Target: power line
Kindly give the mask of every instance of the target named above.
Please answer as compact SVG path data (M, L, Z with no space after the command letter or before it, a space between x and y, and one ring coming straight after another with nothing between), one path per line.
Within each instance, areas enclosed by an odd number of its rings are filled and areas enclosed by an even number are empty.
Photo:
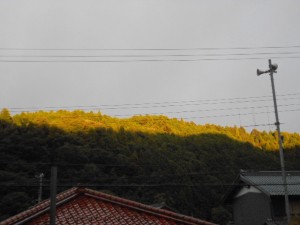
M237 184L233 183L206 183L202 182L200 183L189 184L179 183L156 183L150 184L152 183L136 184L108 184L86 183L80 183L82 184L74 183L64 183L66 184L60 183L56 186L58 187L193 187L214 186L226 186L230 187L241 186L249 186L249 184L245 184L241 183ZM32 187L36 188L37 187L41 187L37 184L27 184L29 185L21 184L14 184L11 183L7 184L0 184L1 187ZM259 187L264 186L283 186L283 184L279 183L265 183L261 184L252 184L251 186ZM294 183L285 184L285 185L290 186L296 186L300 185L299 181ZM43 185L43 187L48 187L48 185Z
M191 103L214 104L221 104L225 103L227 104L238 103L257 102L272 101L271 96L258 96L254 97L251 97L228 98L215 99L197 100L172 101L164 102L156 102L136 103L114 104L104 104L100 105L80 106L47 106L42 109L54 109L65 108L63 109L72 108L87 108L92 109L90 108L103 109L120 109L143 108L154 108L163 107L176 106L197 105L201 104L189 104ZM40 107L9 107L9 109L15 110L34 109L40 110ZM277 95L280 97L292 96L296 96L300 95L300 93L294 93L290 94ZM281 101L292 100L296 100L300 99L300 98L292 98L291 97L287 98L277 99ZM140 107L138 106L153 105L148 107ZM264 99L269 98L271 99Z
M246 58L211 58L191 59L142 59L122 60L0 60L1 63L125 63L144 62L187 62L208 61L230 61L251 60L256 60L267 59L270 57L250 57ZM271 57L274 59L299 59L300 57L300 56L292 56L288 57Z
M149 182L149 179L156 178L165 178L163 179L170 178L178 178L187 176L191 176L193 177L198 176L217 175L232 175L232 174L236 175L238 173L233 171L229 172L223 171L222 172L218 171L219 172L192 172L176 174L167 174L151 175L147 175L127 176L129 175L118 177L111 177L109 173L105 176L101 176L85 177L85 179L97 179L97 182L101 182L99 180L101 177L103 182L109 180L116 181L131 179L147 179ZM70 179L59 179L61 183L62 182L70 182L75 180L72 178L68 178ZM9 181L5 181L7 182L0 182L0 184L7 183L17 183L14 181L15 182ZM44 179L45 182L49 182L49 179ZM81 164L81 166L87 165L85 164Z
M163 54L155 55L151 54L143 55L139 54L137 55L133 54L129 55L130 54L123 55L125 54L113 55L0 55L1 58L116 58L142 58L147 57L145 58L162 57L184 57L215 56L242 56L263 55L289 55L300 54L300 52L257 52L255 53L230 53L208 54Z
M168 120L179 119L189 120L190 119L204 119L215 118L232 117L250 115L264 114L268 113L264 111L262 112L254 112L256 113L251 112L247 113L231 114L215 115L207 116L202 116L186 117L168 118ZM124 123L139 123L142 121L133 121L123 120L119 123L111 121L108 122L107 125L112 124L118 124L122 127ZM264 127L272 125L275 125L271 123L267 123L269 124L255 124L249 125L251 124L243 125L239 125L242 127L259 127L264 126ZM296 112L300 111L300 109L290 109L288 110L282 110L278 112ZM57 115L57 118L76 118L79 116L61 116ZM84 118L99 118L99 115L93 115L95 116L87 115L86 114ZM158 118L153 118L150 120L155 121L163 121L166 119ZM142 115L132 115L135 116L144 116ZM280 123L283 124L285 123Z
M186 106L192 106L204 104L228 104L237 103L258 102L271 101L265 98L270 98L270 96L259 96L253 97L252 97L213 99L186 101L165 102L141 103L130 104L108 105L105 106L122 106L120 107L111 107L103 108L100 106L85 106L88 107L93 107L100 110L109 109L113 109L117 110L124 109L134 109L157 108L175 107ZM249 107L240 107L218 108L191 110L172 111L166 112L162 112L146 113L154 115L173 114L190 113L202 112L221 111L241 110L260 108L267 108L271 106L264 105L263 106ZM260 112L248 112L235 114L231 113L230 114L212 115L199 116L181 117L179 118L184 120L196 119L215 118L243 116L250 115L264 114L269 112L262 111ZM298 96L300 93L291 93L285 94L279 96L284 97L280 100L298 100L299 98L292 96ZM269 123L267 124L256 124L252 125L248 124L242 127L253 127L274 125ZM116 117L133 116L143 116L143 114L130 114L124 115L118 114L120 115L111 115ZM72 115L67 116L53 115L51 116L57 116L57 118L76 118L79 116L70 114ZM296 108L282 110L279 112L296 112L300 110ZM23 112L29 110L23 110L27 108L16 107L12 109L20 109L18 110L12 110L12 112ZM84 118L99 118L103 115L84 115ZM281 107L298 106L300 103L295 103L291 104L286 104L280 105ZM132 121L122 120L120 126L126 122L131 123L138 123L141 121ZM156 121L165 120L165 118L161 118L157 117L151 119ZM58 107L44 107L46 108L53 109ZM197 103L200 102L203 102L199 104L189 104L192 103ZM115 123L112 120L109 124ZM165 103L175 103L168 105ZM74 106L67 106L70 107L76 107ZM289 98L283 98L288 96ZM86 107L84 110L88 110ZM89 108L90 111L93 108ZM82 106L76 106L79 107L84 107ZM39 111L43 109L38 109ZM171 118L170 120L175 119ZM180 104L185 103L187 104ZM36 109L38 108L34 107Z
M246 113L232 114L214 115L210 116L204 116L186 117L179 117L182 119L188 119L205 118L209 118L226 117L232 117L244 115L262 114L266 114L268 112L262 111L264 112L254 112L256 113L250 112ZM79 117L74 115L66 116L62 116L58 115L55 117L60 118L76 118ZM84 118L98 118L102 116L103 115L85 115ZM289 110L282 110L278 112L291 112L300 111L300 109L291 109ZM164 120L166 119L156 118L151 118L154 120ZM129 123L140 122L138 121L122 121L125 122L131 122ZM138 114L132 115L134 116L142 116L144 115ZM168 119L171 120L172 118ZM56 115L51 115L54 116Z
M219 167L219 168L214 166L214 170L210 170L205 172L201 172L195 171L180 173L165 174L153 175L126 175L126 177L106 177L111 175L109 173L104 176L94 176L90 178L119 179L140 178L151 178L184 176L191 176L214 175L219 175L230 174L235 173L236 174L240 171L224 171L224 167ZM130 168L139 167L143 169L148 168L153 168L157 167L164 168L172 162L168 161L164 164L151 163L127 164L109 164L92 162L82 163L77 163L59 162L55 164L60 168L71 167L96 166L100 168ZM41 165L48 166L52 163L38 162L23 162L19 160L18 164L24 165L37 166L43 166ZM0 165L7 165L12 163L8 161L0 161ZM243 159L253 159L253 156L243 156ZM247 170L261 170L261 168L255 168L247 168ZM174 169L176 167L170 167ZM272 152L269 153L272 154Z
M29 48L7 47L1 47L0 50L3 51L56 51L188 51L209 50L247 50L268 49L285 49L300 48L300 46L298 45L289 45L287 46L256 46L250 47L246 46L236 47L206 47L184 48Z
M192 117L182 118L184 119L188 119L205 118L209 118L226 117L232 117L244 115L251 115L264 114L267 112L248 112L250 113L234 114L230 114L220 115L204 116L198 116L200 117L194 116L196 117ZM292 110L282 110L278 112L291 112L300 111L300 109L294 109Z
M275 125L270 123L269 123L267 124L259 124L245 125L241 125L241 127L266 127L271 125Z
M191 113L202 112L206 112L225 111L247 109L248 109L268 108L272 106L266 105L262 106L241 107L223 108L218 108L204 109L192 110L174 111L160 112L156 112L146 113L149 115L154 115L173 114ZM110 116L116 117L120 117L137 116L142 116L142 114L115 114ZM41 108L40 109L32 110L10 110L10 112L15 112L13 113L20 112L28 112L26 113L33 112L38 112L44 109ZM298 106L300 105L300 103L296 103L298 104L292 104L278 105L279 107ZM81 108L80 110L90 110L93 108L84 108L86 109ZM266 112L262 112L258 113L253 113L255 114L259 114L268 113ZM95 107L96 109L101 107ZM239 113L239 115L244 115L240 113ZM98 117L98 115L95 115L95 117ZM26 109L28 108L23 108Z
M148 114L153 115L170 114L176 114L187 113L204 112L219 111L236 110L247 109L251 109L256 108L254 109L261 108L268 108L271 106L266 106L266 105L264 106L258 106L244 107L226 108L219 108L205 109L193 110L175 111L176 112L172 111L166 112L160 113L162 112L156 113L157 112L152 113L148 113ZM299 106L300 104L299 102L299 104L295 104L277 105L280 107L295 106ZM111 115L114 116L120 116L118 117L127 116L131 116L132 114L129 114L125 115ZM134 114L132 115L134 116L141 115L139 114ZM263 113L267 113L265 112L260 112ZM242 115L241 113L240 115Z

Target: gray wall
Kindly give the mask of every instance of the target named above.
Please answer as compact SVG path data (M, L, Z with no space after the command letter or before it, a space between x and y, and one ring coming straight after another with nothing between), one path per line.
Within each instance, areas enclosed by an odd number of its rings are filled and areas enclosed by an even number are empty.
M267 218L271 218L271 212L270 199L266 195L258 193L248 193L244 195L235 199L234 201L233 208L234 219L235 225L263 225Z

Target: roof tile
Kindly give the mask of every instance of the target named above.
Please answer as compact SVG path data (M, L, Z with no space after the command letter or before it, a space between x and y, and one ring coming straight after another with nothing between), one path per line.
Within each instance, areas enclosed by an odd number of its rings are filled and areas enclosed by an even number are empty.
M258 172L245 172L241 175L247 181L249 181L254 184L259 186L264 192L269 194L270 195L284 195L284 190L282 176L280 171L262 171ZM290 195L300 195L300 172L296 171L288 171L290 172L286 172L286 176L288 193Z
M153 225L168 225L189 224L214 225L211 223L165 210L159 209L136 202L113 196L89 189L73 188L62 193L57 196L56 224L61 225L81 224L90 225L98 224L117 225L138 225L142 224ZM0 225L7 225L26 222L29 225L45 225L50 223L49 208L49 199L43 202L30 209L4 221L0 222Z

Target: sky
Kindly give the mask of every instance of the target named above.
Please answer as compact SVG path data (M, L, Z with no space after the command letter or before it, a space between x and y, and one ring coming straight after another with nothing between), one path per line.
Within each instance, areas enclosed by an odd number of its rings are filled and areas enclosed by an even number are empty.
M256 129L269 131L275 129L275 120L270 79L268 73L257 77L255 69L268 70L268 58L278 65L278 73L274 74L281 130L291 132L300 132L300 99L298 67L300 56L300 2L292 0L246 0L242 1L224 0L50 0L0 0L0 109L6 107L13 113L40 110L76 109L100 111L105 114L122 118L138 114L163 114L173 118L180 118L200 124L218 124L224 126L244 126L249 130Z

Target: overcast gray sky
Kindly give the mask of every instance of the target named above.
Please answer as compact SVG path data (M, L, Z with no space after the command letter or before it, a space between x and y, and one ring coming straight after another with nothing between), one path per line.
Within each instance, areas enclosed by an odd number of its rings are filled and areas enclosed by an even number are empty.
M199 124L212 123L231 126L250 125L247 129L252 130L253 125L275 123L269 75L256 77L256 68L267 69L269 57L280 66L275 78L282 130L292 132L300 132L300 93L299 89L300 25L300 2L292 0L251 0L245 1L185 0L28 0L0 0L0 108L6 107L14 111L56 108L99 110L106 114L124 117L136 114L162 114L195 122ZM274 125L257 126L257 129L274 130ZM238 47L246 47L250 49L234 49ZM263 47L283 47L281 48L261 48Z

